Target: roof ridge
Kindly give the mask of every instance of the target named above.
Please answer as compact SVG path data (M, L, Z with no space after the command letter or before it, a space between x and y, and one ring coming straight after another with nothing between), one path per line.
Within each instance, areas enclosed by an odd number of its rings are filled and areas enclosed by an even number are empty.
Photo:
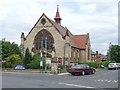
M76 35L72 35L75 36L87 36L87 34L78 34Z

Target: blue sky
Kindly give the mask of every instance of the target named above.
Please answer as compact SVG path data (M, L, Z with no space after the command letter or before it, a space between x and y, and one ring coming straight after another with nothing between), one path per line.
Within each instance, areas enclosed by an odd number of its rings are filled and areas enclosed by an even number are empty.
M2 33L2 35L0 35L0 38L6 38L6 40L17 43L19 46L20 44L20 36L22 32L24 32L26 36L42 14L43 12L51 19L53 19L55 17L56 9L57 5L59 5L60 14L62 19L62 24L63 26L68 28L73 34L81 34L90 33L91 47L93 51L97 51L97 50L101 53L106 54L108 47L110 41L113 44L117 44L118 42L118 0L74 0L74 2L71 0L67 1L63 0L58 1L58 0L12 0L0 0L0 29Z

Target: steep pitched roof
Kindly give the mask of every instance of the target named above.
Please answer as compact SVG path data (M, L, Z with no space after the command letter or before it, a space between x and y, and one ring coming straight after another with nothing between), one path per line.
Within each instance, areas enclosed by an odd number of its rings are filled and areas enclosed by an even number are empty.
M88 39L88 34L85 34L81 35L74 35L70 37L70 45L77 48L84 49L86 48L87 41Z
M35 27L40 20L41 20L42 16L44 16L49 20L47 21L51 21L50 22L58 31L62 36L63 38L66 34L66 32L68 29L57 23L50 19L43 13L36 23L35 24L26 37L27 39L28 36ZM71 34L70 30L69 33L70 34Z
M50 19L51 22L54 26L60 33L62 36L63 38L66 34L66 31L68 30L61 25L57 23Z

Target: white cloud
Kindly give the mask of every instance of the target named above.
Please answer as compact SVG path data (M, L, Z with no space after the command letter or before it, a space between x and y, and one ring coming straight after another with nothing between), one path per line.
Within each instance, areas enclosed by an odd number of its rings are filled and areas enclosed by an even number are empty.
M47 0L1 0L0 3L0 28L2 31L2 37L0 37L0 38L5 37L6 39L17 43L20 44L20 36L21 32L25 32L25 35L27 35L30 30L42 14L43 12L51 19L55 18L56 6L59 5L60 13L62 20L62 25L68 28L73 34L90 33L92 49L95 51L96 50L100 51L101 53L105 53L108 48L109 41L110 42L114 42L112 43L117 44L118 34L118 9L117 11L118 5L118 0L77 0L73 1L75 2L74 4L72 0L67 1L63 0L61 2L57 0L51 0L53 1Z

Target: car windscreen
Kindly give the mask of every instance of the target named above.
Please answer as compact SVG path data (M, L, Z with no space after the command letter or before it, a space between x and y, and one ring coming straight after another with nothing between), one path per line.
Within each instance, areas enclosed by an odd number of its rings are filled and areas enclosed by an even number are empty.
M72 66L72 68L84 68L84 65L74 65L76 66Z

